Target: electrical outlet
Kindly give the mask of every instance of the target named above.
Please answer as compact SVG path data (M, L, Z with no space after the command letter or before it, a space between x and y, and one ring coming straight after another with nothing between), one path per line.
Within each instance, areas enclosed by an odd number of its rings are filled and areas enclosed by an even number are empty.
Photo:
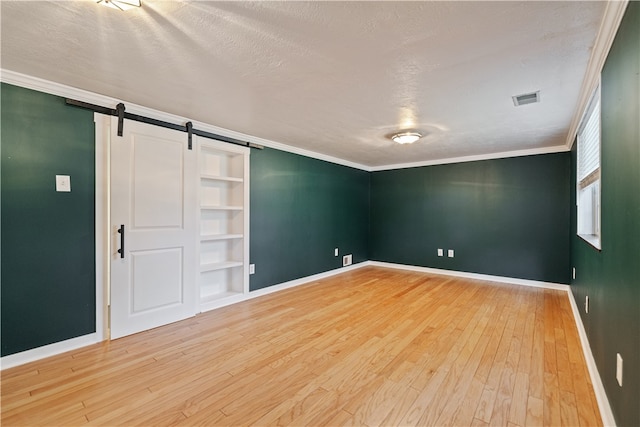
M255 264L250 264L249 267L249 273L250 275L255 274Z
M585 313L589 313L589 296L587 296L589 295L585 296Z
M437 253L438 257L442 257L443 255L443 249L438 248L437 251Z
M453 249L449 249L448 252L448 256L449 258L453 258L454 256L454 251Z
M348 266L352 264L352 254L348 254L343 256L343 266Z
M70 177L71 176L65 175L56 175L56 191L59 192L71 192Z
M617 352L616 361L616 378L618 383L621 388L623 384L623 360L620 354L618 353Z
M575 281L576 275L576 268L574 268L576 267L572 268L572 277Z
M340 249L336 248L334 250L334 256L336 256L336 258L339 254L339 250Z

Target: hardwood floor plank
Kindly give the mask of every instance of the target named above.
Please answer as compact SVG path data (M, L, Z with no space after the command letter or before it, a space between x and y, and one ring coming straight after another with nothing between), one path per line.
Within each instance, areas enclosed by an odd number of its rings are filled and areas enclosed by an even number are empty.
M517 425L524 426L526 423L527 408L528 402L529 382L529 378L528 374L521 372L517 372L514 386L514 390L509 412L508 421Z
M536 293L536 298L534 326L532 350L529 377L529 395L541 399L544 397L544 350L545 346L544 337L544 289Z
M543 411L543 421L545 426L557 426L561 425L560 404L560 393L557 376L551 373L545 372L544 377L544 388Z
M341 427L356 426L361 426L362 424L358 422L356 416L346 411L342 410L337 413L325 423L322 425L331 426ZM290 425L296 426L305 425L296 423Z
M580 423L574 394L560 389L560 414L561 422L563 426L578 426Z
M527 413L525 423L526 426L531 427L543 427L543 400L536 397L529 396L527 403Z
M375 267L367 267L195 316L187 320L2 371L2 425L152 425L156 426L235 425L387 425L512 425L602 425L567 296L564 292Z
M325 399L330 392L321 388L315 388L315 383L311 383L298 391L294 396L282 401L276 406L256 420L247 424L256 426L275 425L281 426L291 424L296 419L306 413L313 413L316 405L320 402Z
M458 409L453 422L453 426L466 426L471 424L474 418L474 415L479 404L484 385L480 380L475 377L471 381L470 385L465 396L461 401L457 403Z

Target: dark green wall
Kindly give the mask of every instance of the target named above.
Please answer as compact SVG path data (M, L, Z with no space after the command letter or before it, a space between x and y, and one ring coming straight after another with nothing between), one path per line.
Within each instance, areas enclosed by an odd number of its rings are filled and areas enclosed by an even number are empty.
M94 165L94 126L91 112L66 106L64 99L2 83L1 90L1 332L1 352L3 356L90 333L95 332L95 310ZM72 191L68 193L55 192L55 178L57 174L71 176Z
M570 195L570 155L566 153L554 154L374 172L371 178L371 212L370 255L372 260L568 284L570 277L569 251ZM455 249L455 258L446 257L446 249ZM445 249L445 257L437 257L437 248Z
M368 260L369 173L351 168L281 151L266 148L262 150L253 150L251 154L250 243L250 262L256 265L256 273L250 277L250 288L253 290L342 267L342 255L353 254L353 264ZM341 256L334 257L334 250L338 246Z
M575 190L573 195L572 234L572 262L576 269L576 278L572 283L572 289L577 301L597 366L618 425L640 426L640 172L640 2L630 2L601 75L601 226L602 250L598 251L576 235ZM623 387L619 387L615 379L616 353L620 353L624 360L624 376ZM590 297L590 309L587 315L584 310L585 295ZM573 175L575 183L575 148L573 154Z

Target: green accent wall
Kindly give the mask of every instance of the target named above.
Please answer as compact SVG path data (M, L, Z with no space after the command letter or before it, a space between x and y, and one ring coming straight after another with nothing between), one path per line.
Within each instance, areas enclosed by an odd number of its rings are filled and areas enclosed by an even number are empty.
M94 209L95 167L93 114L88 111L66 106L65 99L2 83L1 88L1 356L3 356L95 332L95 262ZM70 175L72 192L64 193L55 191L55 175Z
M370 260L559 283L570 283L570 252L570 155L566 153L553 154L374 172L371 178L371 207ZM444 249L445 257L437 257L437 248ZM447 258L447 249L454 249L454 258Z
M256 272L250 276L250 289L254 290L342 267L342 255L353 254L353 264L368 260L369 204L369 173L359 170L273 149L251 151L250 222L250 262L255 264ZM333 256L336 246L340 252L338 257Z
M601 74L601 226L602 250L598 251L576 235L575 185L572 202L572 263L576 270L576 278L571 285L589 340L593 354L617 424L623 426L640 426L640 209L640 2L630 2ZM616 379L616 353L620 353L624 361L624 374L623 387L618 386ZM591 301L588 315L583 308L586 294ZM573 182L575 182L576 156L575 146L573 153Z

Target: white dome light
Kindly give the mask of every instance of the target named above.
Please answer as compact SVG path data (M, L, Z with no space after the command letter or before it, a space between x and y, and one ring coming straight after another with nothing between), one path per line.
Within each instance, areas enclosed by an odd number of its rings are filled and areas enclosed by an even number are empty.
M420 133L416 132L404 132L393 135L391 138L394 142L401 144L410 144L415 142L419 140L422 136Z

